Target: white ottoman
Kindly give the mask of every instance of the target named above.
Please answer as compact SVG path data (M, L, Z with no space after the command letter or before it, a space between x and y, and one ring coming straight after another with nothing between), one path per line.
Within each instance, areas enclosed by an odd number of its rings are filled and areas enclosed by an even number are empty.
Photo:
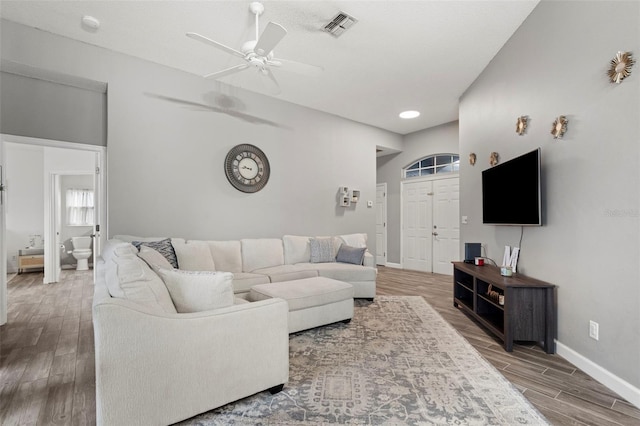
M287 301L289 308L289 333L300 331L340 321L349 322L353 316L354 309L353 300L354 291L352 285L344 282L324 277L313 277L304 279L255 285L249 291L249 301L257 301L272 298L281 298Z

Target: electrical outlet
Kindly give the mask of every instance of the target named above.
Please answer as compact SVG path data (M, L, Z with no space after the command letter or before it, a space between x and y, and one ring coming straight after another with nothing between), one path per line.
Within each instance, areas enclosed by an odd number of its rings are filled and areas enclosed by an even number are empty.
M589 325L589 336L594 339L599 341L599 325L597 322L590 320Z
M13 255L11 259L13 260L11 261L16 261L17 260L17 256L15 255Z

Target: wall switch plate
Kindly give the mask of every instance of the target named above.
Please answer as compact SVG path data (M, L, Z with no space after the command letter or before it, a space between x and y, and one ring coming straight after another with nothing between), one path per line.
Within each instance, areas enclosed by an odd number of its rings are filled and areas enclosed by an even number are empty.
M590 320L589 325L589 336L594 339L599 341L599 325L597 322Z
M461 221L462 224L468 224L468 216L462 216Z
M367 201L367 207L371 208L372 206L373 208L373 202L374 201L371 200Z

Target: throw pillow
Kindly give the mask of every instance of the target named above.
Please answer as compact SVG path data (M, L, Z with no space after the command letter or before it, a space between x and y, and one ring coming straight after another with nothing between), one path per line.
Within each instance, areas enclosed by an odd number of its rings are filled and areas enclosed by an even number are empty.
M330 237L326 238L310 238L310 263L320 263L335 262L335 255L333 238Z
M362 248L349 246L345 244L342 244L339 249L336 257L336 261L342 263L348 263L358 265L362 265L365 253L367 249L364 247Z
M172 269L172 265L168 262L166 258L157 251L148 246L142 245L139 250L138 256L142 259L151 267L153 271L157 273L159 268L168 269Z
M162 240L158 241L148 242L133 241L132 244L139 250L141 246L145 246L150 247L157 251L166 258L173 268L178 268L178 263L176 255L173 247L171 243L171 239L169 238Z
M178 243L174 241L173 245L181 271L182 270L197 271L215 271L216 269L209 246L205 241L190 241L186 243Z
M197 312L228 307L234 305L234 296L232 284L233 274L228 272L192 271L160 269L159 274L163 280L168 290L177 311L181 313Z

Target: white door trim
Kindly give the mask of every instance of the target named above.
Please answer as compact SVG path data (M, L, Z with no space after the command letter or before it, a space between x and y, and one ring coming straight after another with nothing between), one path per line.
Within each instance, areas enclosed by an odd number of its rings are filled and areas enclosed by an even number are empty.
M95 152L100 158L99 163L102 165L99 179L100 183L100 198L96 201L100 203L100 210L99 214L104 223L100 223L101 227L101 235L108 235L107 210L106 161L106 147L100 146L76 143L47 139L36 138L5 134L0 134L0 166L2 166L2 172L6 174L6 166L5 143L13 143L78 150L89 151ZM7 256L5 243L6 239L5 203L0 206L0 319L0 325L5 324L7 320L7 289L6 274ZM55 244L54 239L49 238L49 241L45 240L48 248L51 243ZM47 266L47 257L45 254L45 271ZM44 189L49 192L51 184ZM94 258L100 254L94 252ZM51 264L53 259L48 259ZM98 249L102 246L98 243ZM53 250L59 249L54 246ZM50 263L49 268L53 267ZM6 198L6 194L2 196ZM48 204L45 208L49 208Z

